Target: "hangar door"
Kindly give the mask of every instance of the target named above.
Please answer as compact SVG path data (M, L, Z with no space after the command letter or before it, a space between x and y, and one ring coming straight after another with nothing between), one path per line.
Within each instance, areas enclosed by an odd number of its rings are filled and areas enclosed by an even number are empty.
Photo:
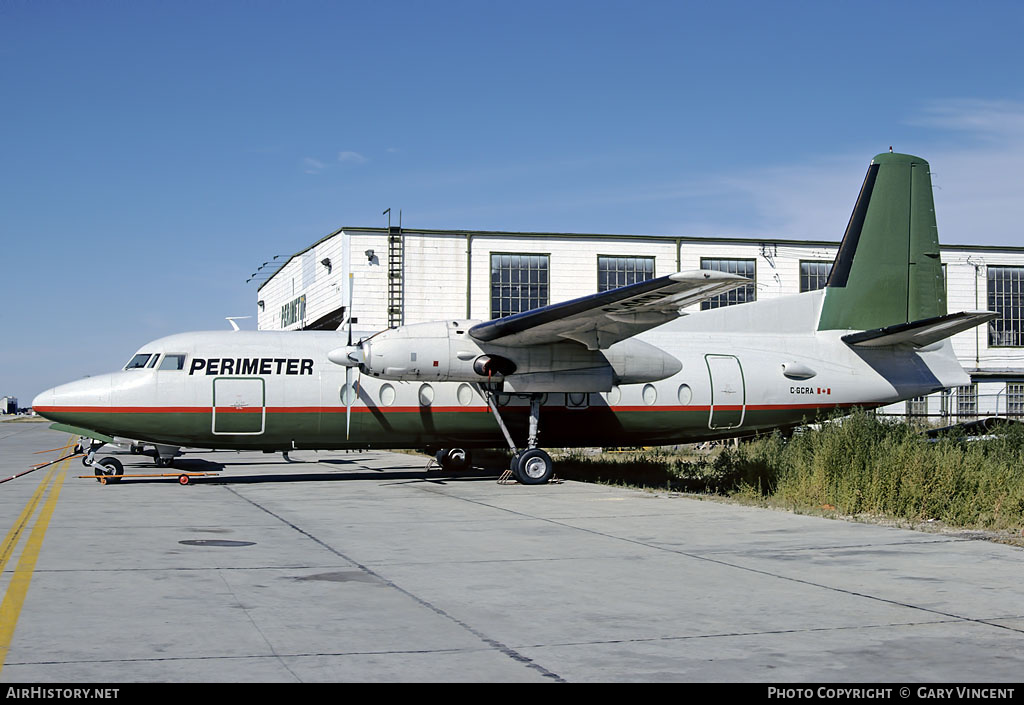
M745 410L745 386L740 361L733 355L712 355L705 355L710 377L711 389L711 405L709 423L709 429L727 429L742 426Z
M261 378L214 378L213 386L212 433L224 435L258 435L263 433L265 428L265 381Z

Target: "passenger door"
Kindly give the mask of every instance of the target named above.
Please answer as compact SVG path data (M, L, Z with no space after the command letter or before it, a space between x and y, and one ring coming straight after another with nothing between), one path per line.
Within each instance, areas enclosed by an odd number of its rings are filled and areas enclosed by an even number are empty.
M709 429L727 429L741 426L745 415L745 385L740 362L735 356L707 354L705 357L710 376L711 392L711 401Z

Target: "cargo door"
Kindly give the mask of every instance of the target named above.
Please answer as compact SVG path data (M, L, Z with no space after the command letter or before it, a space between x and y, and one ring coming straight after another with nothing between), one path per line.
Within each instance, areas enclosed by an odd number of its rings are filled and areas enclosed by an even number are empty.
M745 386L740 361L733 355L712 355L705 355L710 377L711 389L711 405L709 423L710 429L727 429L741 426L745 415Z
M222 435L258 435L263 433L265 428L265 381L261 378L214 378L213 385L212 433Z

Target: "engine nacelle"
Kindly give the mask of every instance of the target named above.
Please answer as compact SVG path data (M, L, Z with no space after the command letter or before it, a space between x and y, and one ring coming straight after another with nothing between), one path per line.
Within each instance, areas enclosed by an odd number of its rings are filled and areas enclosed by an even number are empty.
M608 391L612 385L651 382L669 377L682 369L679 361L659 348L631 338L603 350L590 350L577 342L571 341L516 347L482 343L472 338L467 331L479 321L456 320L413 324L383 331L358 345L359 355L349 348L339 348L328 357L339 364L352 364L357 360L363 373L377 378L398 381L454 381L473 382L504 381L509 389L518 392L575 392Z

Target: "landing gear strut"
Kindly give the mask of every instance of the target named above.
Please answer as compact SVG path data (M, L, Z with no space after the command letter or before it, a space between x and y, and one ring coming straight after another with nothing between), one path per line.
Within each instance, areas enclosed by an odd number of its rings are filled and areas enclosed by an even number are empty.
M95 460L95 456L99 449L103 447L106 443L102 441L95 440L84 437L80 437L79 443L76 446L75 451L85 453L81 460L82 464L87 467L91 467Z
M522 451L518 450L501 416L494 398L496 393L487 385L480 384L479 387L500 427L513 454L510 464L510 470L520 483L530 485L547 483L553 475L553 462L549 454L536 445L539 434L539 415L543 394L530 393L530 409L529 432L526 449Z

